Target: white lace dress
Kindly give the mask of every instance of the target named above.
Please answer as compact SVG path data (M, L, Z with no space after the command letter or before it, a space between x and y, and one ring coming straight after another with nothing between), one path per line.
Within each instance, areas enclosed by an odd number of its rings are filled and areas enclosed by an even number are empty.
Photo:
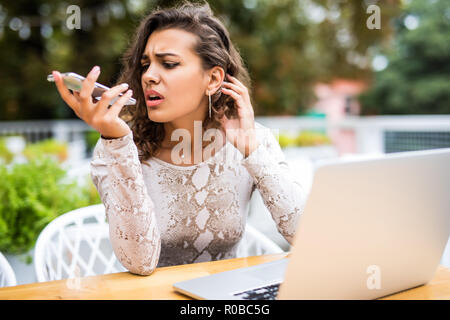
M277 225L279 231L290 244L292 241L298 218L303 211L306 200L306 193L300 181L295 181L277 141L271 130L255 122L259 146L246 159L229 141L213 155L203 162L188 167L171 164L154 157L140 164L137 147L134 143L132 133L117 139L99 139L94 150L91 166L91 177L105 207L110 229L110 240L116 256L124 267L134 274L149 275L157 267L233 258L244 231L252 193L257 187L265 204Z

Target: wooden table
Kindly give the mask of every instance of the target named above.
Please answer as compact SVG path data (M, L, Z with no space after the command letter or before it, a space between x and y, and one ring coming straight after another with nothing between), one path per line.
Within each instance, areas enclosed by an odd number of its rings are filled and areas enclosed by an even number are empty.
M0 299L39 299L43 300L50 299L83 299L87 300L96 299L119 299L123 300L134 299L188 299L190 298L174 291L172 287L173 283L237 268L250 266L287 257L288 253L258 256L176 266L157 268L151 276L140 276L125 272L54 281L28 284L11 287L0 288ZM382 298L385 299L450 299L450 269L439 266L434 279L425 285Z

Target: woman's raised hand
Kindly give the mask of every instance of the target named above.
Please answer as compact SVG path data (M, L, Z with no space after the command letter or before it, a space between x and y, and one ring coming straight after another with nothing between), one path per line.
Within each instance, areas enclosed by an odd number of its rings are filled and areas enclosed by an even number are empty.
M58 90L62 98L76 114L80 118L97 131L104 137L111 138L118 138L126 135L132 131L127 124L119 116L121 109L132 95L132 90L129 90L114 103L109 107L109 102L128 88L128 84L122 84L111 88L103 93L101 99L97 102L93 102L92 93L94 89L94 85L100 73L100 68L96 65L89 73L83 82L81 91L71 93L64 83L59 72L55 71L52 72Z

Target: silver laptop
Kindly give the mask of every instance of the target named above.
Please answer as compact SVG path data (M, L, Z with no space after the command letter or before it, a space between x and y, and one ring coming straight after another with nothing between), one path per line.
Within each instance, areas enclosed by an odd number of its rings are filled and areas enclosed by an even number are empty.
M304 212L299 220L290 256L284 259L180 282L173 284L174 290L198 299L374 299L425 284L433 278L450 235L450 148L386 154L376 159L356 160L334 163L324 163L316 168L312 186Z

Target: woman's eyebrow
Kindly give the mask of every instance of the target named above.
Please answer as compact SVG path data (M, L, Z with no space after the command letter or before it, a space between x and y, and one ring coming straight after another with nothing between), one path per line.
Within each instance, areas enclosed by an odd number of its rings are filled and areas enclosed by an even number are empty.
M154 55L158 57L171 56L175 56L179 57L180 56L174 53L166 52L164 53L157 53ZM146 60L148 60L149 59L147 54L144 54L141 59L141 61Z

